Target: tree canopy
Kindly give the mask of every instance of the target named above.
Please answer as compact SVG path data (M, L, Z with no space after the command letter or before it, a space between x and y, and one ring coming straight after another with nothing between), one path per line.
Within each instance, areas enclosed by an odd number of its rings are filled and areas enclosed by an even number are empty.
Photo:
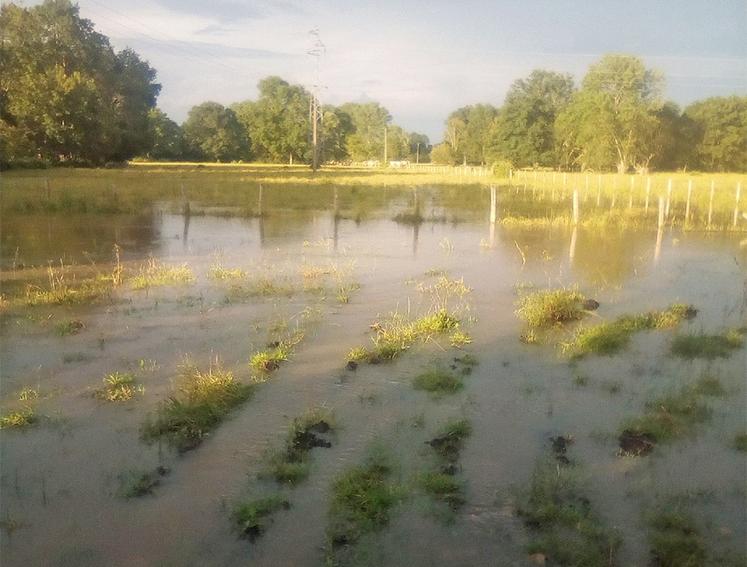
M79 8L68 0L47 0L38 6L26 9L11 3L2 5L0 16L3 39L0 61L0 130L4 160L37 160L95 164L113 160L123 160L148 149L148 111L154 107L161 87L155 82L156 72L132 50L114 51L107 38L94 30L92 22L79 16Z
M193 159L215 161L230 161L248 159L249 153L249 142L233 111L215 102L205 102L191 109L183 128L186 152Z

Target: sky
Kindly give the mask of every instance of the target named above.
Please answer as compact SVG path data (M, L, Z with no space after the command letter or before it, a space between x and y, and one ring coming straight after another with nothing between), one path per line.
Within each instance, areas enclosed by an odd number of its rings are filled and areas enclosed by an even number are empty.
M81 15L93 21L98 31L107 35L116 49L132 47L157 70L162 89L158 105L177 122L183 121L192 105L211 100L226 104L257 97L257 81L268 75L278 75L288 81L306 86L319 85L322 103L378 101L390 111L395 123L408 130L426 133L434 143L441 140L446 115L461 106L482 102L500 106L511 83L538 68L572 74L578 83L590 65L606 53L628 53L641 57L647 66L662 71L666 79L666 96L682 106L701 98L734 94L747 95L747 0L397 0L78 0ZM317 64L309 53L317 39L310 31L316 29L325 49ZM16 2L27 5L39 3L29 0Z

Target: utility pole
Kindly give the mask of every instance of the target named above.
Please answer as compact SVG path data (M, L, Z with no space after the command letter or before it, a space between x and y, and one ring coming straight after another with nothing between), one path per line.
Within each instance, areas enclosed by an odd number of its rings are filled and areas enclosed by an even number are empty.
M326 47L319 37L319 30L316 28L309 32L315 39L310 50L306 53L314 58L315 62L315 82L311 87L310 106L311 140L312 148L312 170L317 171L319 167L320 155L320 134L322 122L322 112L321 105L318 94L321 87L319 75L320 59L326 52Z
M418 141L416 151L416 164L419 164L419 150L420 144Z
M387 158L387 149L388 151L387 144L387 128L388 127L384 126L384 153L383 157L384 167L386 167L388 163Z

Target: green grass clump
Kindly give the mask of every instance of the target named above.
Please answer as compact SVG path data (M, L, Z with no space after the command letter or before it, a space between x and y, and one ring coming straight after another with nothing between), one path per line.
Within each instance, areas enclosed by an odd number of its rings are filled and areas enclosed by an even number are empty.
M119 476L120 485L119 492L120 496L127 499L140 497L152 494L154 489L160 484L160 479L169 472L168 469L159 466L153 471L129 471Z
M471 435L472 429L470 422L465 419L448 421L439 431L436 437L429 441L430 446L434 449L441 459L452 463L457 461L465 439Z
M296 346L304 339L304 332L299 330L294 333L278 341L275 341L269 348L254 353L250 358L249 364L256 378L262 378L278 369L281 363L287 361Z
M22 301L26 306L53 305L70 305L90 303L99 299L103 296L109 294L112 288L111 282L95 280L87 280L76 286L71 286L63 283L54 285L48 289L33 285L26 286L24 297Z
M232 513L232 518L234 523L241 535L253 541L265 531L271 515L280 510L288 510L290 507L290 503L287 498L279 494L275 494L270 496L245 502L237 506Z
M133 374L115 372L108 375L103 379L105 386L101 389L95 391L94 395L96 398L111 402L128 401L134 398L136 394L145 392L143 386L137 383Z
M378 453L370 456L362 466L355 467L345 472L335 480L332 489L332 498L329 511L330 522L328 528L328 539L332 547L354 544L364 534L381 529L388 523L391 509L400 501L400 491L395 485L389 482L392 470L386 458Z
M680 438L690 433L697 425L710 419L711 413L710 408L702 401L702 397L717 397L723 395L725 391L717 379L710 377L704 377L694 384L684 388L677 393L652 400L646 404L646 411L643 415L627 421L623 425L623 431L646 437L656 442L666 443Z
M71 319L59 322L55 326L55 331L58 336L62 337L70 335L77 334L85 328L84 322L75 319Z
M331 443L317 435L327 433L334 430L336 426L333 414L324 408L316 408L293 420L283 450L270 453L263 471L259 476L273 478L277 483L295 485L306 479L309 473L310 465L308 461L308 453L315 447L330 447Z
M440 472L428 472L421 475L419 479L419 484L425 492L437 500L446 503L451 510L456 510L463 505L465 501L464 492L464 482L451 475Z
M539 291L523 296L518 302L517 316L526 322L530 328L546 328L583 318L586 313L583 308L584 296L575 289L557 289L555 290Z
M232 281L245 279L247 276L247 272L240 268L225 268L220 262L216 262L208 269L208 278L214 281Z
M28 407L21 410L10 412L4 415L0 416L0 429L22 428L36 424L38 419L33 409Z
M392 360L418 342L425 342L435 335L444 334L458 330L460 324L459 320L445 309L438 310L411 321L407 321L399 314L395 314L385 321L374 323L372 327L376 333L373 339L374 344L373 348L358 347L351 350L348 355L348 361L363 362L374 364Z
M660 511L651 517L649 521L650 531L649 538L650 551L653 564L662 567L700 567L707 564L707 554L703 538L692 519L680 510L673 509Z
M222 422L229 412L243 403L251 397L253 390L251 385L241 383L235 380L232 372L224 370L219 366L210 368L207 372L203 372L192 365L186 365L182 371L183 384L178 394L161 403L154 418L147 421L142 427L141 436L146 441L154 441L164 436L169 443L181 452L196 448L210 432Z
M722 334L712 335L703 334L691 335L678 335L672 340L671 350L672 354L687 359L704 358L710 360L729 357L733 351L741 347L743 342L743 333L739 330L731 330Z
M151 257L147 264L141 268L139 274L135 276L131 279L131 285L133 289L137 290L163 286L180 285L192 284L195 280L193 272L186 264L175 266L170 266L162 263Z
M560 466L552 459L542 459L535 469L528 491L521 497L517 510L530 532L530 542L527 547L528 554L541 553L551 559L554 565L581 567L595 567L615 564L614 558L620 544L620 539L615 533L604 526L593 512L589 500L584 496L575 466Z
M238 299L249 299L259 297L290 297L298 292L298 288L290 283L275 281L268 278L261 277L252 280L244 284L231 286L228 292L229 298Z
M413 387L418 390L423 390L436 395L451 394L455 393L463 387L463 382L461 378L452 373L442 369L432 369L420 374L413 379Z
M747 432L743 432L735 435L733 440L732 445L737 451L743 452L747 452Z
M648 330L659 330L673 328L685 319L693 317L696 312L693 307L683 304L674 304L665 310L648 312L643 314L622 316L613 321L589 327L582 327L578 329L571 340L560 345L563 353L573 358L581 358L590 354L604 355L609 356L617 353L626 347L635 333Z

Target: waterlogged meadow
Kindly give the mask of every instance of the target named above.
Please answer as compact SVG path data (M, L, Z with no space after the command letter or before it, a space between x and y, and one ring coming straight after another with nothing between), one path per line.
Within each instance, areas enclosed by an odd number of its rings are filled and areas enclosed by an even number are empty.
M670 192L667 176L586 176L525 172L501 179L445 170L384 171L337 168L314 175L302 168L258 166L141 165L121 170L47 170L3 174L1 248L0 536L6 565L434 565L689 566L744 565L747 335L747 218L734 190L745 176L717 175L674 175Z

